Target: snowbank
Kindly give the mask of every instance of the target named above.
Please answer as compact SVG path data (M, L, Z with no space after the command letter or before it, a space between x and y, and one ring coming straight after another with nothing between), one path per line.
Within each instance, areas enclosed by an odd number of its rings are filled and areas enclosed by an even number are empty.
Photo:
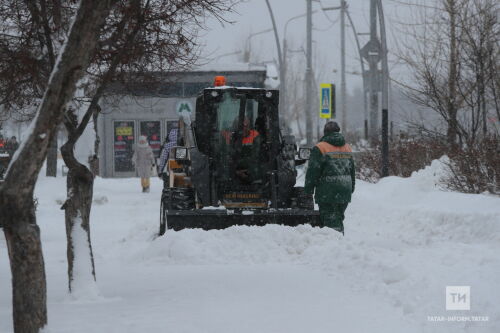
M140 254L143 260L159 261L169 264L194 264L198 265L213 264L254 264L291 263L303 263L310 262L317 254L315 249L338 243L342 240L338 233L332 230L315 228L308 226L300 226L295 228L275 225L268 225L264 227L256 227L238 226L219 231L185 230L178 232L168 231L165 236L155 239L147 249Z
M500 262L497 258L497 252L500 248L500 202L498 198L482 195L464 194L440 190L438 183L444 172L443 158L408 178L388 177L375 184L358 181L353 200L346 213L346 237L342 238L333 230L302 226L295 228L272 225L261 227L234 227L218 231L186 230L178 232L168 231L164 237L157 238L136 254L135 258L151 265L265 265L288 264L299 265L324 272L346 287L380 297L393 306L415 327L434 332L450 331L470 327L479 328L465 323L448 326L439 326L427 321L427 315L446 315L444 308L444 288L448 285L470 285L474 293L474 306L470 315L489 315L489 323L485 324L486 332L494 332L488 328L500 326L500 317L494 294L490 292L500 274Z
M158 237L161 185L159 179L152 179L152 193L141 194L139 179L96 179L91 221L98 289L102 297L88 302L68 302L65 251L64 213L59 208L65 197L65 178L41 178L35 190L38 201L37 215L41 230L48 280L50 332L218 332L367 332L497 332L500 322L498 279L500 275L500 199L492 196L465 194L440 190L436 184L443 166L435 160L432 165L415 173L409 178L388 177L375 184L358 181L352 202L346 212L346 237L341 237L333 230L300 226L295 228L273 225L262 227L234 227L223 230L204 231L200 230L167 231L166 236ZM445 286L471 286L471 311L458 313L445 310ZM432 322L426 317L451 315L488 316L488 322ZM0 298L0 331L12 332L10 298ZM8 276L9 270L4 241L0 234L0 276ZM8 295L10 286L0 284L0 294ZM304 181L301 171L298 183Z
M395 236L408 241L424 243L443 240L452 240L461 242L500 241L500 210L499 199L494 197L445 191L440 188L439 182L445 174L445 162L448 158L445 156L438 160L433 161L431 165L421 170L414 172L410 178L390 177L384 178L376 184L372 184L361 182L361 186L365 187L370 190L355 194L361 197L363 207L359 207L358 202L355 197L353 204L360 209L365 209L368 201L371 209L377 209L392 221L391 227L388 231ZM376 192L376 198L368 199ZM376 206L372 206L372 201Z

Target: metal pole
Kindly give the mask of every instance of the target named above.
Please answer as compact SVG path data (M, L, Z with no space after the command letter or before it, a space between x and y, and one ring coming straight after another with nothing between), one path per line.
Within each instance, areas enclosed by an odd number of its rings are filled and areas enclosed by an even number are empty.
M280 101L282 104L281 110L285 111L289 108L284 108L286 104L288 107L287 100L287 51L288 51L287 47L287 43L286 36L284 36L283 43L283 67L281 71L280 69L280 75L282 72L282 81L280 81L281 93L280 97Z
M382 177L386 177L389 176L389 157L388 124L388 104L389 76L388 68L387 49L385 25L382 2L381 0L377 0L377 4L379 15L382 50L381 54L382 66L382 73L383 77L382 84L382 149L381 153L382 157Z
M306 72L305 76L306 84L306 99L305 103L306 121L306 134L307 144L310 145L312 144L313 129L312 118L312 112L311 108L312 104L312 0L306 0L307 4L306 37L307 35L306 52Z
M370 97L370 113L369 132L370 140L373 142L377 141L378 113L378 98L379 84L378 65L377 67L379 54L374 54L369 56L370 89L369 93ZM377 0L370 0L370 42L378 44L377 33Z
M245 45L245 50L243 56L243 61L247 63L250 62L251 42L251 38L252 38L258 35L273 31L273 28L269 28L258 32L249 34L249 35L246 40Z
M342 129L343 133L347 133L347 114L346 91L346 79L345 66L346 68L345 59L345 14L347 5L345 0L341 0L341 13L340 17L341 23L340 22L341 28L341 103L342 125Z
M287 61L288 63L287 56L288 49L287 42L287 34L288 24L292 21L307 16L307 12L293 17L287 20L285 24L283 36L283 53L282 51L283 57L283 80L284 81L280 82L280 87L282 87L281 92L281 101L287 105ZM313 10L311 14L313 14L317 12L317 10Z
M284 82L283 75L283 61L280 43L279 37L277 29L275 20L272 9L270 5L269 0L266 0L266 2L271 18L274 32L276 45L278 54L279 69L280 87L281 89L282 87ZM282 99L280 94L280 98L279 109L280 111L282 108Z
M342 131L347 132L347 126L346 119L347 121L346 112L346 94L345 71L345 14L347 9L347 5L345 1L341 0L341 5L337 7L322 7L323 12L324 11L341 10L340 18L341 20L341 45L340 49L341 55L341 83L340 87L341 109L342 120L341 125ZM326 118L325 121L329 121Z
M368 115L367 100L366 96L367 92L367 84L365 68L363 58L361 51L361 48L357 32L349 12L346 8L346 13L353 31L360 59L360 63L363 82L363 91L364 113L364 131L365 139L367 139L368 123Z
M305 14L302 14L292 17L286 21L284 31L284 38L286 39L288 25L291 21L304 17L308 16L307 15L307 13L303 13ZM313 9L312 14L314 14L318 11ZM323 10L325 10L324 8Z
M385 177L389 176L389 148L388 135L389 137L388 128L388 109L383 107L382 112L382 133L381 156L381 177Z
M241 54L243 52L241 51L234 51L236 52L225 53L217 56L215 60L216 62L221 58L233 55Z

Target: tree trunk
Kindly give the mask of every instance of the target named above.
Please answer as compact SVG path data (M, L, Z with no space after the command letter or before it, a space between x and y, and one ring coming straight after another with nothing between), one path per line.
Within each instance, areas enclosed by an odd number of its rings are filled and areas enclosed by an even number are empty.
M454 151L457 147L458 123L457 116L457 111L450 104L448 111L448 119L447 138L447 142L449 147Z
M46 167L46 176L51 177L56 177L57 175L57 149L58 151L57 133L55 134L49 145L49 147L47 152Z
M90 225L89 221L93 195L93 181L94 177L91 171L85 166L77 161L74 155L74 143L68 140L61 148L64 161L68 167L67 182L67 199L62 208L65 210L65 219L67 239L68 281L69 292L78 291L74 288L83 287L85 280L88 282L90 275L95 282L95 269L90 234ZM85 270L88 266L88 271L79 271L80 276L74 276L74 267L76 261L80 269ZM82 230L85 234L84 240L80 238Z
M99 168L99 153L100 137L98 131L98 116L100 112L100 108L98 104L97 106L97 112L94 112L93 117L94 130L95 134L94 150L94 154L92 157L91 172L93 173L94 177L98 176L100 171Z
M456 140L458 131L457 108L457 91L456 84L458 69L458 52L456 30L456 25L457 5L456 0L447 0L445 6L449 16L450 16L450 46L449 61L448 84L448 91L447 112L448 120L447 139L449 147L453 150L457 149L457 144Z
M68 37L59 57L59 61L52 73L44 95L32 124L31 131L16 156L12 161L6 174L4 182L0 183L0 219L3 224L8 248L12 275L14 328L16 333L25 333L38 332L47 324L46 290L43 257L40 239L40 232L37 226L33 196L34 188L43 162L46 158L49 143L56 135L58 125L62 119L65 106L73 96L77 83L90 63L96 47L100 31L112 5L117 0L81 0Z
M482 116L483 137L484 139L487 135L488 131L487 120L486 96L485 82L487 81L487 78L485 74L484 63L484 56L482 56L480 60L480 76L481 80L479 82L480 99L481 105L481 110L478 110L481 112Z
M3 223L5 236L9 255L12 277L13 299L13 315L15 332L31 333L36 332L47 324L46 295L46 287L44 265L39 228L36 223L35 209L31 192L17 192L10 195L5 193L0 201L3 208L0 214L0 219Z

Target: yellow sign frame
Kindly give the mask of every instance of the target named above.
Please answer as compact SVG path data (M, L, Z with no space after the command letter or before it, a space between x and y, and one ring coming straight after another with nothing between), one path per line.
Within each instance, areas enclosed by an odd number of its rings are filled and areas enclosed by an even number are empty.
M319 114L320 118L325 119L331 119L335 117L335 105L334 107L335 99L334 100L335 92L335 85L330 83L321 83L319 93Z

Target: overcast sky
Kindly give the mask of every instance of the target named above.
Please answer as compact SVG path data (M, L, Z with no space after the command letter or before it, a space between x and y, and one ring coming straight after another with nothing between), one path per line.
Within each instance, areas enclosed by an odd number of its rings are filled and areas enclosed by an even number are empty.
M271 21L265 0L245 0L235 7L236 13L224 16L233 24L222 24L213 20L208 21L209 31L203 33L201 40L205 45L204 50L205 56L214 58L219 62L237 62L237 56L227 56L217 59L221 55L240 50L245 40L249 34L261 31L272 27ZM330 81L339 82L340 73L333 70L340 68L340 28L339 11L322 12L320 8L339 6L340 0L313 1L313 10L318 10L313 16L313 38L314 42L313 47L322 66L321 70ZM408 21L411 17L411 8L396 0L383 0L385 14L389 40L388 48L390 53L397 34L393 33L398 26L399 22ZM283 32L286 21L293 16L300 15L306 12L306 0L270 0L277 23L280 38L283 42ZM358 32L369 32L369 20L370 4L369 0L347 0L348 6L356 28ZM276 45L273 33L269 32L251 38L251 44L259 53L262 60L270 60L277 59ZM360 72L359 57L351 27L346 26L346 66L348 72ZM288 27L287 40L293 43L292 48L305 47L306 21L305 17L291 22ZM361 77L348 74L346 80L349 89L361 84ZM303 53L293 53L294 61L306 61ZM369 36L359 36L362 47L366 42ZM393 76L399 69L393 68Z

